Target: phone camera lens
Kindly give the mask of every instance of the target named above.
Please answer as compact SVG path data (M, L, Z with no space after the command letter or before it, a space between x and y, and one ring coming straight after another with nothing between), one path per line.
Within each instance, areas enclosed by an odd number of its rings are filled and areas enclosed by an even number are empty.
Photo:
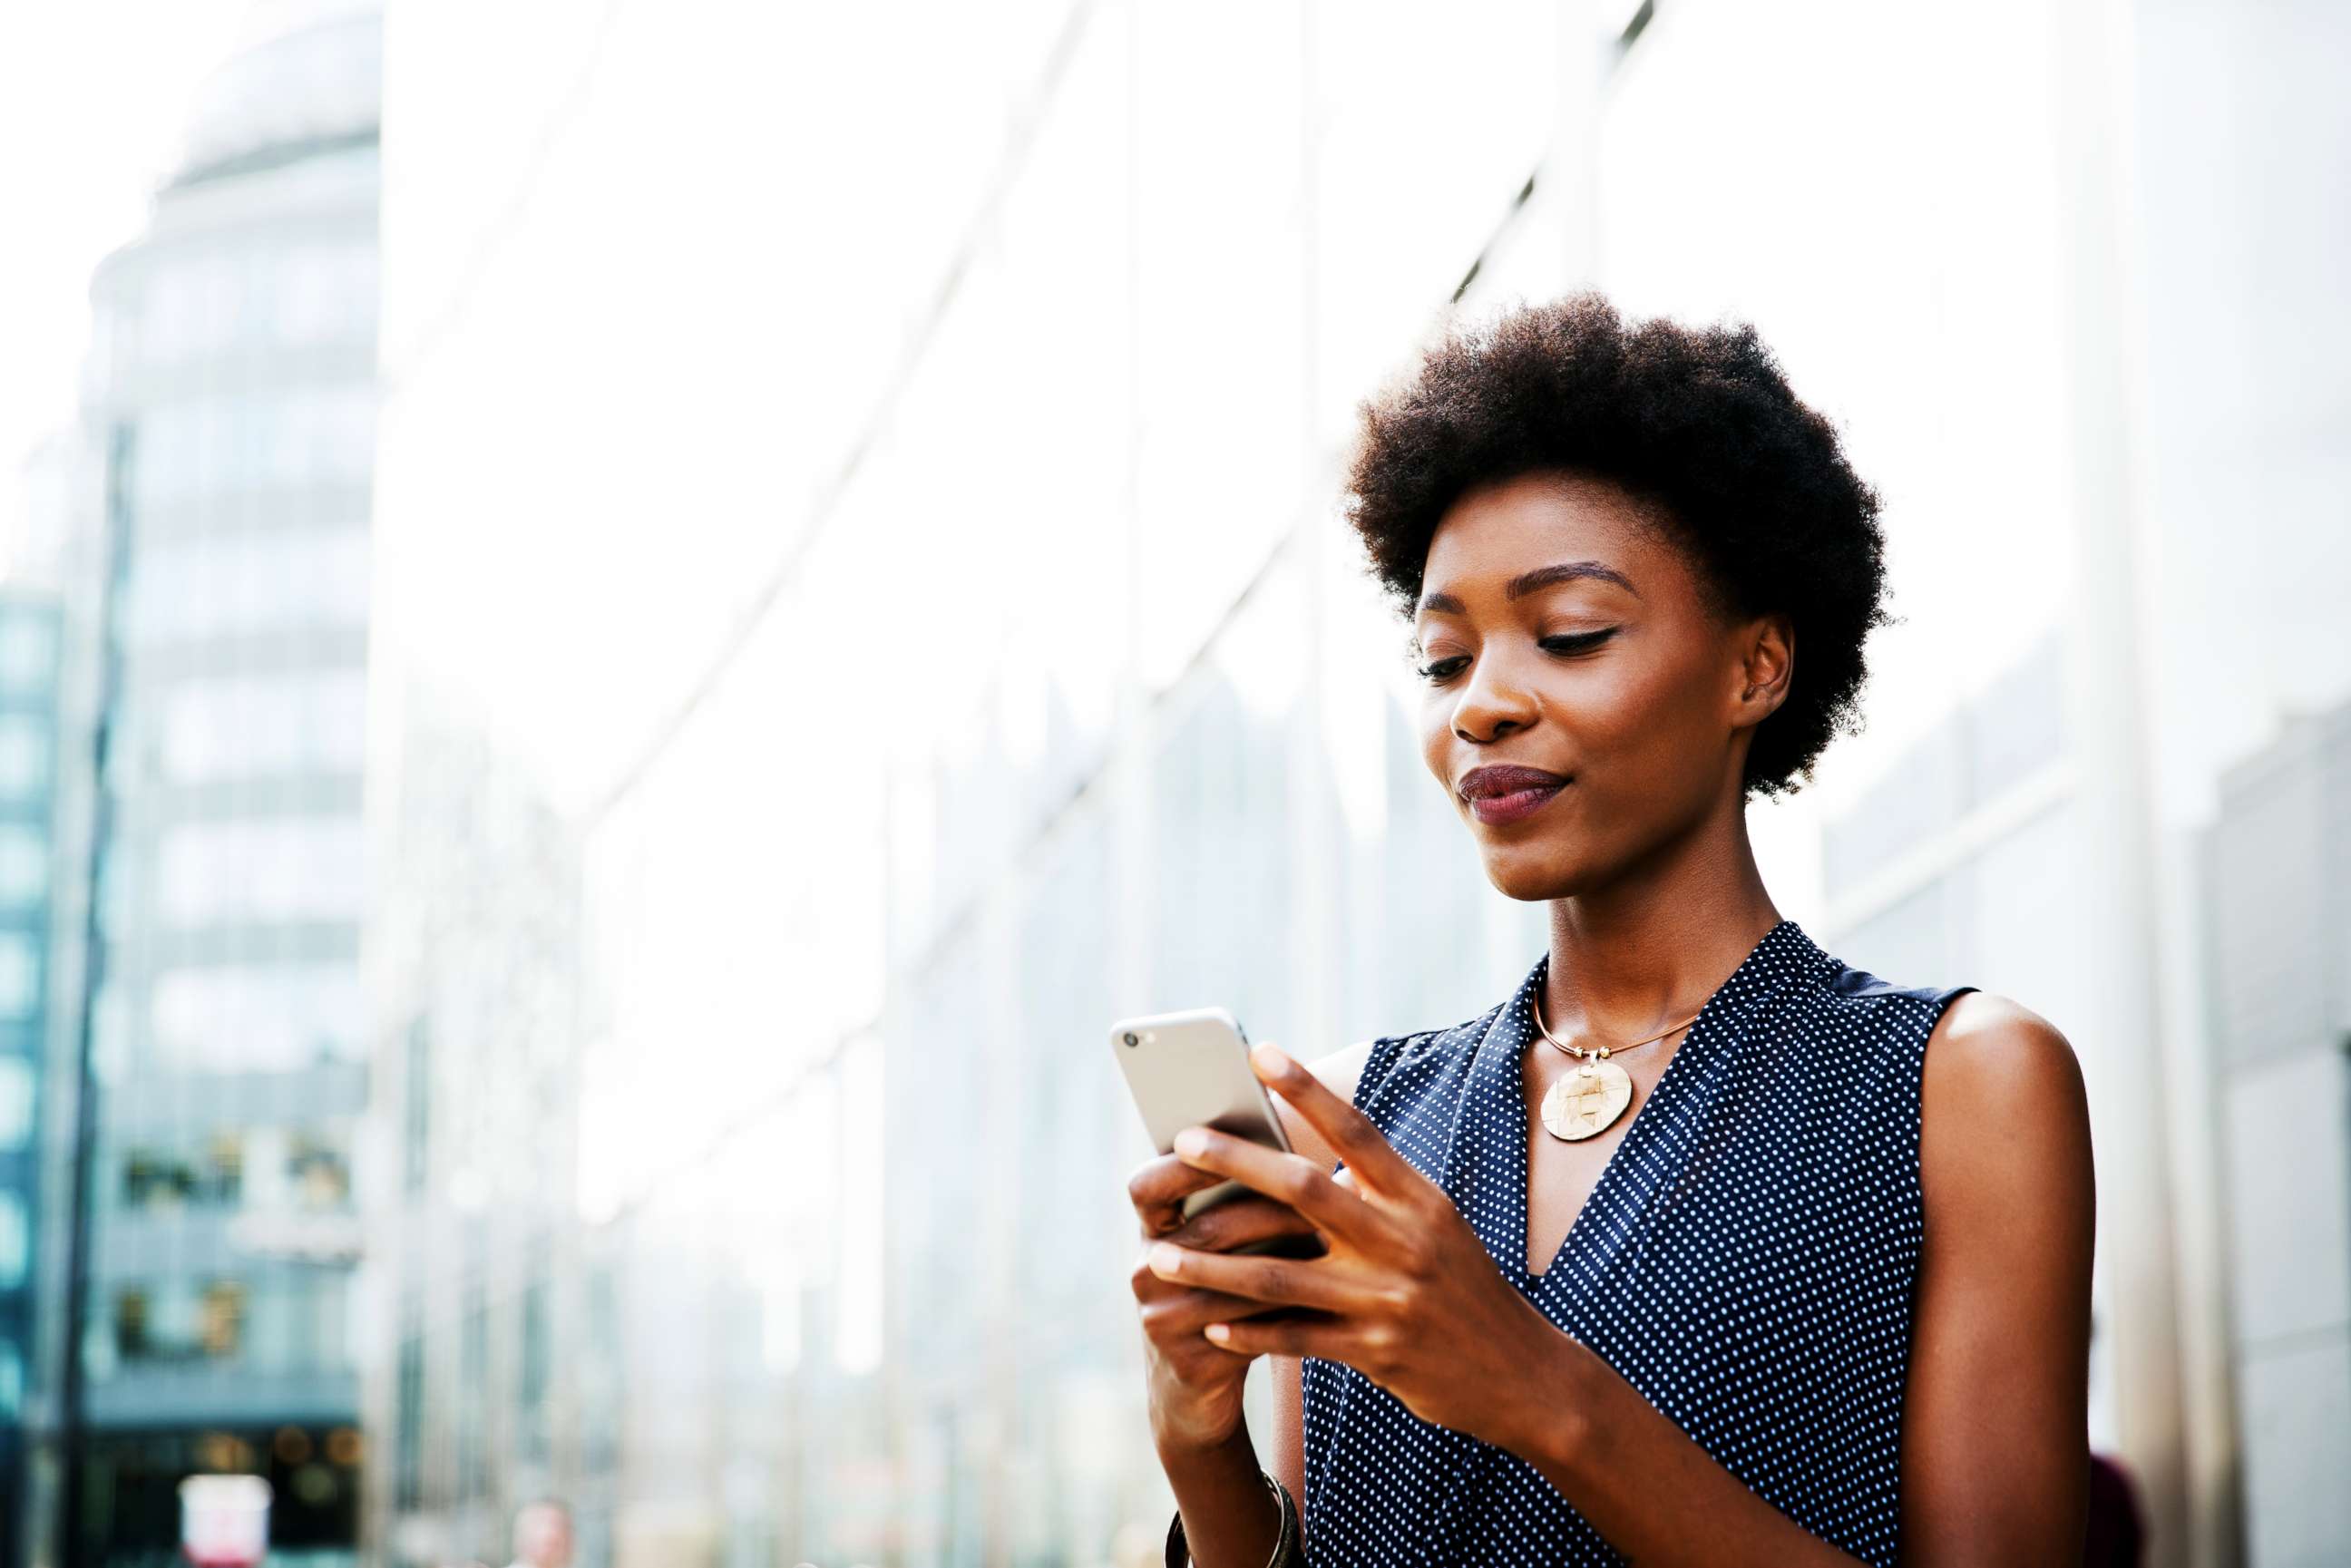
M1129 1031L1123 1034L1123 1043L1130 1048L1137 1046L1140 1039L1136 1033Z

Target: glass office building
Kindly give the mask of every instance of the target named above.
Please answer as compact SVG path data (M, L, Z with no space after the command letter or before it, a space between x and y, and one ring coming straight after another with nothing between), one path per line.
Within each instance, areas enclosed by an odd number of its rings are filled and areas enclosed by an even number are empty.
M371 793L372 841L382 843L366 960L384 1009L367 1165L382 1174L368 1202L369 1279L391 1334L371 1347L362 1376L371 1409L370 1535L389 1562L503 1561L494 1550L515 1504L610 1469L589 1434L609 1431L613 1416L601 1375L622 1361L595 1293L611 1286L577 1221L575 1181L581 988L578 847L569 828L486 737L404 704L413 721L401 727L386 770L393 785Z
M2351 977L2351 914L2339 893L2351 864L2351 702L2297 716L2273 745L2242 761L2221 779L2221 807L2200 845L2199 885L2209 906L2216 1056L2212 1097L2227 1221L2231 1359L2245 1450L2247 1532L2253 1562L2318 1563L2339 1558L2351 1538L2351 1499L2338 1480L2351 1467L2351 1015L2344 1005Z
M89 1147L79 1392L58 1416L79 1464L81 1561L144 1563L179 1540L179 1479L194 1471L250 1471L271 1482L274 1561L347 1562L355 1545L361 1444L352 1281L360 1254L353 1151L369 1097L359 961L365 885L361 813L375 387L380 24L350 5L258 6L240 48L200 93L180 166L156 195L146 229L98 270L82 436L96 463L101 569L82 623L102 641L93 946L85 1004L96 1125Z

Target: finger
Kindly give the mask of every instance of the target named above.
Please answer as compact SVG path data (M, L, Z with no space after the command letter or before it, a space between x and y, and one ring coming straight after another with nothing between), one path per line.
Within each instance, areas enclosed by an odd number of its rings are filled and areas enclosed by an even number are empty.
M1139 1166L1130 1176L1128 1186L1131 1199L1146 1235L1155 1236L1168 1234L1184 1223L1182 1206L1186 1198L1216 1184L1221 1177L1187 1164L1173 1154L1157 1155Z
M1137 1308L1144 1327L1166 1342L1186 1334L1196 1334L1210 1322L1242 1320L1292 1310L1277 1303L1238 1297L1213 1291L1178 1287L1163 1281L1160 1286L1169 1293L1147 1299Z
M1277 1303L1219 1292L1160 1277L1151 1267L1151 1245L1142 1248L1129 1271L1132 1293L1147 1317L1171 1302L1180 1302L1194 1296L1208 1298L1211 1309L1220 1303L1224 1312L1238 1316L1280 1309ZM1216 1310L1208 1310L1189 1326L1194 1328L1219 1314Z
M1264 1197L1277 1200L1303 1215L1319 1230L1362 1246L1369 1242L1380 1219L1358 1194L1339 1187L1319 1166L1301 1155L1274 1149L1207 1127L1193 1126L1177 1133L1176 1142L1177 1156L1196 1166L1230 1177Z
M1146 1263L1161 1279L1260 1301L1340 1312L1358 1304L1359 1291L1327 1269L1310 1261L1247 1255L1198 1251L1162 1241L1147 1249Z
M1249 1244L1284 1236L1316 1234L1310 1221L1290 1206L1254 1194L1210 1207L1167 1234L1165 1239L1185 1247L1209 1251L1232 1251Z
M1353 1341L1344 1320L1308 1312L1208 1323L1202 1332L1210 1343L1242 1356L1267 1354L1317 1357L1335 1361L1344 1361Z
M1363 1184L1382 1194L1399 1195L1416 1186L1429 1186L1428 1179L1400 1155L1373 1122L1271 1041L1255 1045L1249 1058L1258 1076L1316 1129Z

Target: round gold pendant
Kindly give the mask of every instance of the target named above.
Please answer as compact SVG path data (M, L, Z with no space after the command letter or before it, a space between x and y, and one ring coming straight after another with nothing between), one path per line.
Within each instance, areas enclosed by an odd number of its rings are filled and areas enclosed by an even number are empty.
M1583 1141L1608 1128L1624 1112L1632 1099L1632 1084L1627 1071L1611 1061L1587 1059L1555 1082L1545 1093L1541 1107L1542 1124L1552 1136L1566 1141Z

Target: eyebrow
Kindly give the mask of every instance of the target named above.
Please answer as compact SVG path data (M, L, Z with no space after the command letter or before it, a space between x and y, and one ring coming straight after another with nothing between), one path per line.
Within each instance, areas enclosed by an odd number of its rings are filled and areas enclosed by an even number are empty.
M1585 559L1551 564L1527 571L1510 580L1504 587L1505 600L1515 600L1556 583L1588 579L1612 582L1638 597L1638 591L1627 576L1597 560ZM1439 591L1424 594L1416 608L1415 616L1430 612L1466 613L1466 606L1457 596Z

